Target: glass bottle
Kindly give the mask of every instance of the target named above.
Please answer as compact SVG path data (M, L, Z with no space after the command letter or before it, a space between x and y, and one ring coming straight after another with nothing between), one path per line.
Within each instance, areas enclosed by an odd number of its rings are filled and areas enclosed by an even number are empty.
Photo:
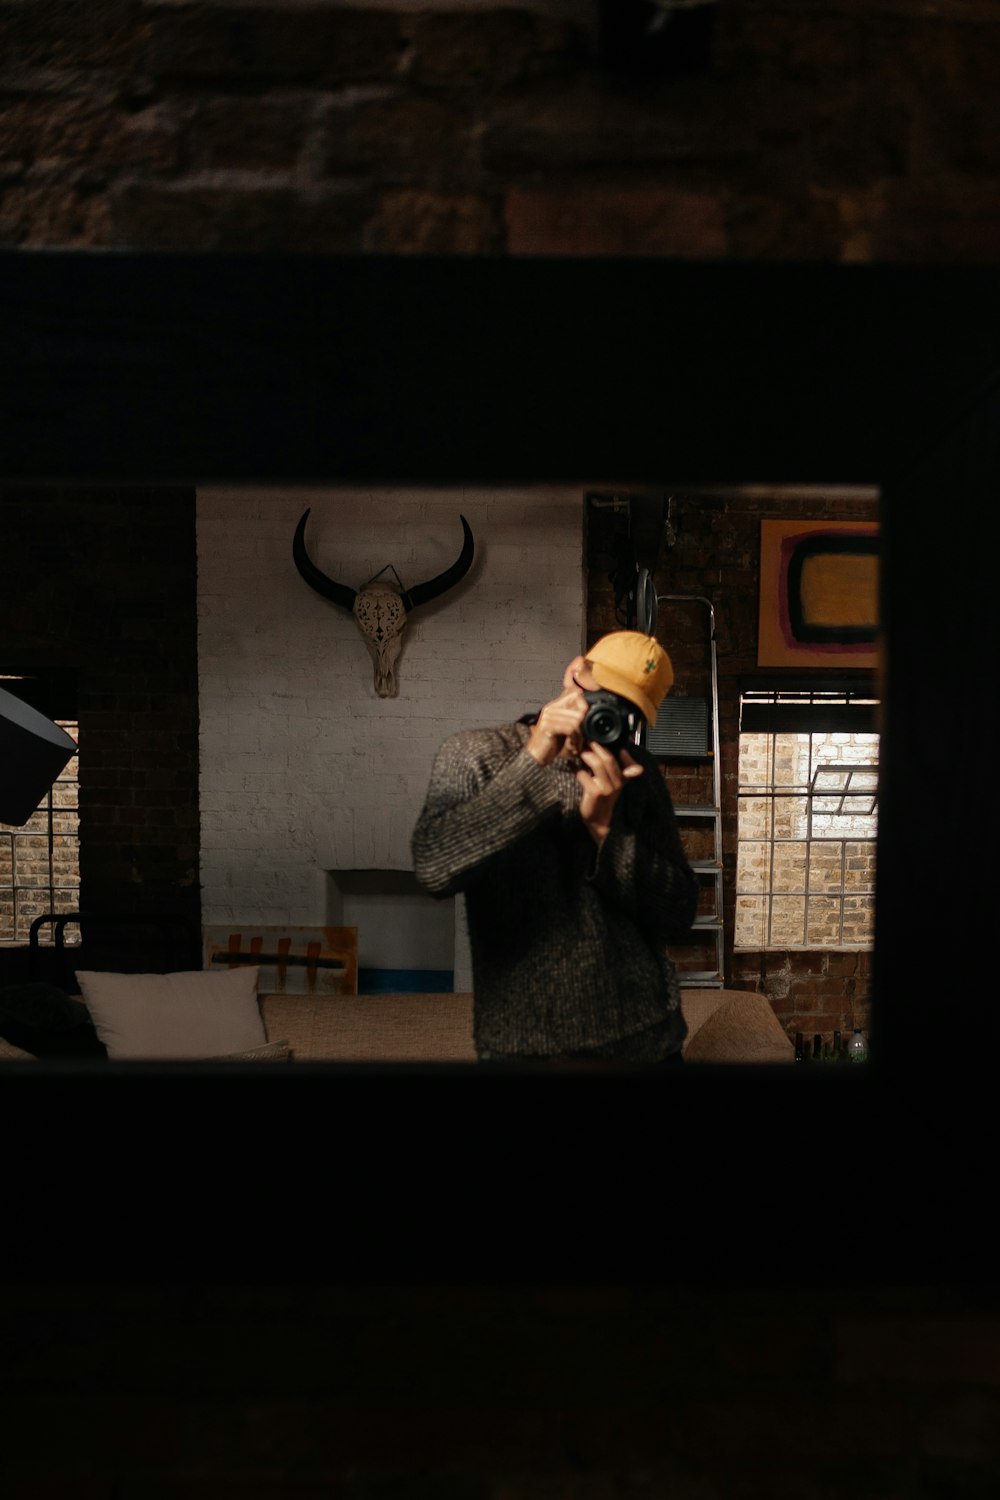
M869 1053L867 1041L861 1028L855 1027L847 1043L846 1052L849 1061L855 1063L864 1062L868 1059Z

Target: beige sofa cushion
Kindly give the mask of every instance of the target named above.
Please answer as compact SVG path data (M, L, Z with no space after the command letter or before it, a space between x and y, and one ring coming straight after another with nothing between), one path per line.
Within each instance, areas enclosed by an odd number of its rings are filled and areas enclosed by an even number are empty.
M271 993L261 997L261 1010L268 1037L287 1039L293 1060L394 1061L475 1061L472 1037L472 994L389 994L326 998ZM765 996L727 990L694 988L682 990L682 1009L690 1029L683 1048L686 1061L794 1061L794 1050Z
M794 1047L766 997L752 992L718 990L686 991L682 994L682 1006L690 1028L683 1050L685 1063L794 1063ZM697 1015L698 1025L692 1024Z
M398 1061L476 1061L472 1037L472 997L470 993L444 994L381 994L319 998L299 995L267 994L260 997L261 1011L268 1038L287 1039L293 1060Z
M692 1038L732 992L713 987L681 988L681 1007L688 1029L682 1048L685 1057Z

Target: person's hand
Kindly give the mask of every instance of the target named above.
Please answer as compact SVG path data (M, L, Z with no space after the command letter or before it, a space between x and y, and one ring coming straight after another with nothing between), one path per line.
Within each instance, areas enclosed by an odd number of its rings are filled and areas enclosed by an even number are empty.
M614 808L625 781L642 775L644 767L632 757L627 749L622 748L617 757L603 745L591 744L581 750L580 757L586 768L576 773L582 792L579 808L580 815L596 843L601 844L609 833Z
M565 690L556 698L544 706L531 730L526 748L539 765L548 765L567 748L572 755L579 755L584 746L580 729L588 707L582 691L575 686Z

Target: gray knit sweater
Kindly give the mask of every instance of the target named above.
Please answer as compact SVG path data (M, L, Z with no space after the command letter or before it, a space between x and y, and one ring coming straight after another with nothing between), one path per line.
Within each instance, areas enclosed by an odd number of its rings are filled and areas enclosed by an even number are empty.
M579 815L580 790L573 763L560 759L542 768L525 749L531 729L522 723L460 732L446 739L435 758L427 798L411 838L415 873L423 888L440 898L464 891L473 969L475 1043L479 1056L556 1056L589 1051L656 1027L664 1053L677 1050L686 1034L676 975L664 945L690 930L697 899L696 878L682 851L670 795L655 762L643 748L629 748L645 767L644 775L624 783L606 840L598 848Z

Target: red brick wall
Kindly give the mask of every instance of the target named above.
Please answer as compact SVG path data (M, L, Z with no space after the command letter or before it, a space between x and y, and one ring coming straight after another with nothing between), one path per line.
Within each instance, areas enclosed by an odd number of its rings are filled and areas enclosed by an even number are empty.
M727 985L766 993L790 1035L800 1030L811 1038L818 1031L829 1041L835 1029L848 1034L854 1025L870 1030L870 953L733 951L737 838L738 743L740 679L756 671L760 520L767 518L805 517L835 520L877 520L878 500L867 496L685 493L683 489L670 495L669 523L674 540L661 545L653 574L657 595L676 594L709 600L715 615L719 705L724 864L725 970ZM685 695L709 697L708 612L702 605L661 603L657 631L671 655L678 687ZM615 537L628 534L627 513L590 505L587 515L588 561L588 639L619 626L609 571L613 566ZM669 766L669 780L675 803L712 801L711 766ZM689 855L708 858L712 853L708 831L684 830ZM640 549L639 564L652 567L656 553ZM714 961L714 952L700 955L695 968Z
M616 60L629 51L641 71L654 46L641 38L654 7L633 3L630 46L611 49L597 19L602 8L536 3L517 8L349 7L247 0L246 4L0 4L0 245L415 254L647 255L714 260L990 263L1000 251L1000 185L996 99L1000 94L1000 3L833 0L821 8L753 0L718 5L708 56L685 76L672 68L669 37L659 48L663 64L637 79Z

